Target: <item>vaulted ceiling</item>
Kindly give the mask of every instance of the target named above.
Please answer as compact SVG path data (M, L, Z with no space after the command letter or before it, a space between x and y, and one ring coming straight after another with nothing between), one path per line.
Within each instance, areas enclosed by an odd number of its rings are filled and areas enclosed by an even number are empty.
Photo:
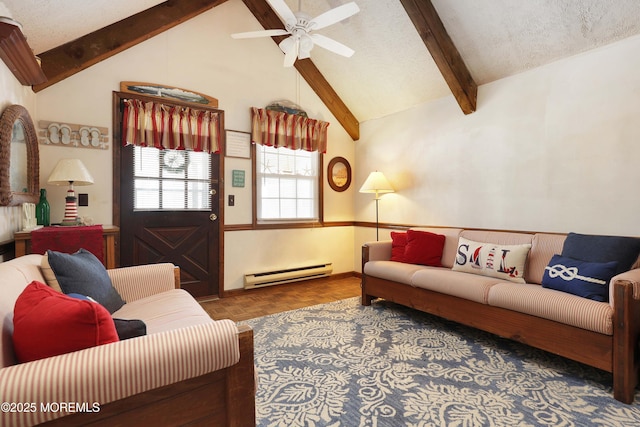
M362 11L346 20L323 29L321 33L353 48L357 52L350 58L345 58L316 47L311 54L311 60L297 61L296 67L354 139L358 138L360 122L402 111L425 102L453 94L460 107L460 114L468 114L482 107L482 99L477 99L475 87L632 36L640 34L640 1L634 0L448 0L355 0ZM53 84L80 70L222 3L243 1L257 19L238 23L237 32L282 26L263 0L91 0L4 0L4 4L13 18L20 22L31 46L43 59L43 69ZM293 11L300 9L312 16L316 16L349 0L285 0ZM237 40L249 46L253 40Z

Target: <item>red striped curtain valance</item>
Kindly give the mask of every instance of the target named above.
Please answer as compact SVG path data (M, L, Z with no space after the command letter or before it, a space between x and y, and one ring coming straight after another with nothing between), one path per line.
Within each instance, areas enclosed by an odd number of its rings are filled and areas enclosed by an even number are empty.
M214 111L193 109L188 107L172 106L154 102L145 102L135 99L126 99L124 103L123 128L123 145L131 145L169 149L187 150L214 153L220 153L220 132L219 113Z
M252 142L263 145L277 147L284 147L292 149L300 149L308 151L317 151L321 153L326 153L327 141L327 128L330 123L318 120L310 119L301 115L289 114L288 113L252 107Z

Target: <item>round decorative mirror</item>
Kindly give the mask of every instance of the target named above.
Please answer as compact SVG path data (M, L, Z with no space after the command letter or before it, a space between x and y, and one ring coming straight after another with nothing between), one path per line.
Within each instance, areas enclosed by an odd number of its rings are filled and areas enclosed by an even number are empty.
M18 105L11 105L5 109L0 118L0 206L12 206L24 203L34 203L38 202L39 182L39 157L37 135L31 118L25 107Z

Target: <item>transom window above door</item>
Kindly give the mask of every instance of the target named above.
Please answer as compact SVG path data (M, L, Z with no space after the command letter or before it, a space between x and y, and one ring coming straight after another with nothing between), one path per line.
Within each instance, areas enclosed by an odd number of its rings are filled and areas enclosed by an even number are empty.
M136 146L134 150L134 210L211 210L211 164L210 153L181 150L160 150L156 148Z

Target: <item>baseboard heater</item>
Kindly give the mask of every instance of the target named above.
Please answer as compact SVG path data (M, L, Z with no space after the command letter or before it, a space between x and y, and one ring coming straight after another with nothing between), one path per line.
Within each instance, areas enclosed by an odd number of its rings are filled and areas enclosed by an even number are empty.
M332 263L325 263L300 267L250 274L245 274L244 284L244 288L247 289L299 281L313 278L328 277L332 272Z

